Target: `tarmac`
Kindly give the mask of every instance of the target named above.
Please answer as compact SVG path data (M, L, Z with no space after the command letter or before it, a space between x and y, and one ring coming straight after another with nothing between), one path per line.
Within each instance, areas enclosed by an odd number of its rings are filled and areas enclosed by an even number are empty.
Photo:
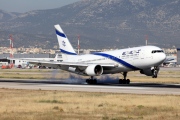
M100 83L102 84L90 85L85 83L81 83L75 84L77 83L71 84L72 83L67 83L63 80L20 80L11 79L13 80L0 79L0 88L13 89L35 90L47 90L66 91L72 91L91 92L100 92L115 93L119 93L138 94L147 94L166 95L180 95L180 84L166 84L148 83L132 83L127 85L123 84L106 84Z
M0 88L13 89L35 90L48 90L67 91L74 91L93 92L100 92L115 93L119 93L138 94L147 94L166 95L180 95L180 84L169 84L161 83L163 84L157 83L133 83L133 82L127 85L123 84L113 83L104 83L102 82L95 85L91 85L87 84L86 83L85 81L79 78L78 80L69 80L71 81L63 80L53 80L55 79L49 80L42 80L22 79L2 79L4 78L0 79ZM174 68L166 68L164 67L159 70L164 71L180 71L180 67Z

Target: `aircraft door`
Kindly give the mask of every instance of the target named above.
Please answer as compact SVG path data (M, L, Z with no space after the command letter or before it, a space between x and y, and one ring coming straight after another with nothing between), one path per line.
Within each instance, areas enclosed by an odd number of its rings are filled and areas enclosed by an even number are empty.
M146 52L145 50L145 55L146 59L150 59L149 60L153 58L152 55L151 51L147 50Z
M145 55L144 50L141 50L140 55L140 59L144 59L145 57Z

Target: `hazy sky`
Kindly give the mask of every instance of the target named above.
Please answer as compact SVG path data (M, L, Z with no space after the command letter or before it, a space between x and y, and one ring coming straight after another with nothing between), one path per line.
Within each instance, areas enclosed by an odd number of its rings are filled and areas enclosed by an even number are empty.
M56 8L72 3L79 1L81 0L0 0L0 9L10 12L19 12L21 13L33 10L37 10L48 9Z

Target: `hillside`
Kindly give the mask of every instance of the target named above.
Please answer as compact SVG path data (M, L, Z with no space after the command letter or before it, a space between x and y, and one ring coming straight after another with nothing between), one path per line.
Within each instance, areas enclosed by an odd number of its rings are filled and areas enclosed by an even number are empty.
M0 40L5 39L9 33L14 33L16 37L15 41L15 46L26 46L30 45L33 46L37 45L52 48L57 42L53 26L55 24L60 24L70 40L71 40L74 47L77 47L77 35L80 34L81 36L81 48L119 48L144 45L145 43L145 35L148 35L149 40L149 44L153 45L157 45L161 47L165 47L175 45L180 47L179 37L180 39L180 7L180 0L137 0L83 0L60 8L55 9L43 10L32 11L25 13L10 13L0 10L0 31L5 31L7 33L5 35L1 35L1 34L5 32L0 32ZM46 43L44 42L48 43L45 46L41 43ZM27 41L28 39L28 45L26 41Z

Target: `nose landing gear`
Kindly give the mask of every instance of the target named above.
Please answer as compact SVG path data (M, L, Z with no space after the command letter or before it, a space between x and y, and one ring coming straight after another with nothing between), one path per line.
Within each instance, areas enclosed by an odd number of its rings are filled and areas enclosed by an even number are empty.
M159 70L159 67L154 67L154 69L152 71L152 78L157 78Z

